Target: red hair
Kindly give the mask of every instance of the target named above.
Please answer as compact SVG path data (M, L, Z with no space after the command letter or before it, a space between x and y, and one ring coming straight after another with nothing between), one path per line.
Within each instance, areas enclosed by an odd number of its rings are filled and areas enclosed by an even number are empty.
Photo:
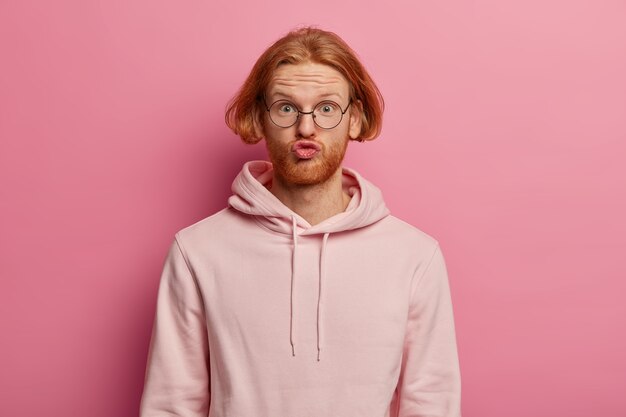
M258 59L241 88L228 105L225 116L226 123L233 132L239 135L244 142L252 144L262 140L255 127L255 119L262 124L264 110L263 95L269 84L275 69L279 66L285 64L315 63L327 65L338 71L349 81L351 99L361 113L362 126L360 134L356 140L362 141L375 139L380 133L382 126L382 116L384 109L384 100L378 88L357 57L355 52L335 33L311 27L304 27L290 32L270 46Z

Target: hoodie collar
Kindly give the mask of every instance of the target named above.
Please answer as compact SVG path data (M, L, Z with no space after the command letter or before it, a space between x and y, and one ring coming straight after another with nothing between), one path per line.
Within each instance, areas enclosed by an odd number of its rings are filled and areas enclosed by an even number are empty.
M265 187L271 182L273 175L273 165L267 161L248 161L244 166L233 182L232 187L233 194L228 201L229 205L240 212L254 216L266 226L273 231L285 234L292 234L293 224L292 219L295 215L297 232L301 235L324 234L356 229L372 224L387 216L389 211L384 202L381 191L350 168L342 167L342 187L351 199L345 211L329 218L318 224L312 226L303 218L286 206Z

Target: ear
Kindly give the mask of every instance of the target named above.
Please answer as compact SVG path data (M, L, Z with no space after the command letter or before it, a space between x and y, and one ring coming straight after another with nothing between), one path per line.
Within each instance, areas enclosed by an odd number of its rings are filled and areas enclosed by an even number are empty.
M261 119L262 115L262 113L257 107L253 113L253 121L254 133L257 140L258 141L259 141L265 138L264 130L263 127L263 123Z
M360 136L362 127L363 115L363 108L361 100L354 100L351 106L350 112L349 129L349 135L352 140L356 140Z

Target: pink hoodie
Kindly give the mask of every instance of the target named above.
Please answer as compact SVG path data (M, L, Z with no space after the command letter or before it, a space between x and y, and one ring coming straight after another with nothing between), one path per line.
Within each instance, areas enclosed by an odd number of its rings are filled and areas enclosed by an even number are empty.
M272 164L264 161L247 162L233 183L229 207L177 232L170 248L161 277L140 413L142 417L184 416L245 417L460 417L460 376L451 299L444 258L436 239L389 214L379 189L351 169L343 168L343 187L352 198L346 211L313 226L287 207L265 187L272 179Z

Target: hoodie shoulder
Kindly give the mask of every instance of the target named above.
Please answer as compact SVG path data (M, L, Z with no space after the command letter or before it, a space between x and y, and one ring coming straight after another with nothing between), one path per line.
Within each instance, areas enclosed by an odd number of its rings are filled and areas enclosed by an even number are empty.
M439 245L439 241L431 235L411 224L399 218L392 215L389 215L380 221L390 232L398 236L401 240L421 248L426 248L430 247L433 248Z
M183 245L191 248L209 243L229 233L232 233L233 228L237 225L241 226L242 222L251 221L250 219L242 215L230 207L225 207L217 212L179 230L175 235L176 240Z

